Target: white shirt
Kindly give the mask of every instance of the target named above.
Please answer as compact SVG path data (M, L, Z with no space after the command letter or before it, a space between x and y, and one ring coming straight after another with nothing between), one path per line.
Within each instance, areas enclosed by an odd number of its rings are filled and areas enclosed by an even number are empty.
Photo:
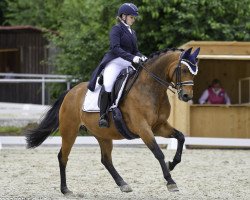
M131 34L132 34L132 31L129 25L128 25L122 21L121 21L128 29Z

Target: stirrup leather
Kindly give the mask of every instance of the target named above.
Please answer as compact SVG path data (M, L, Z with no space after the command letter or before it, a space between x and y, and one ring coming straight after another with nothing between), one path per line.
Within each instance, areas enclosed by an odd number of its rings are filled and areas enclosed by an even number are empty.
M106 114L105 114L101 116L99 120L99 127L102 128L108 128L109 127L109 123L108 118Z

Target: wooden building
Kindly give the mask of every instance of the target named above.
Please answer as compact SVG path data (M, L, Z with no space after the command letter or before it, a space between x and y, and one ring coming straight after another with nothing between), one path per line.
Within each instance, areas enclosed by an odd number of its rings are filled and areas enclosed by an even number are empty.
M190 105L179 101L177 97L170 94L170 100L173 108L171 114L170 123L184 132L188 135L198 137L212 137L235 138L250 138L250 42L219 42L191 41L180 47L186 49L192 47L194 48L201 47L201 51L199 57L199 70L197 75L194 80L194 104ZM203 91L212 83L210 82L215 78L219 79L231 99L231 105L199 105L198 101Z
M48 42L43 36L43 31L37 28L30 26L0 26L0 73L17 73L40 74L46 74L50 72L49 66L43 63L48 59L48 47L47 49ZM8 102L31 103L41 103L41 88L40 84L36 83L32 84L28 83L0 83L0 102Z

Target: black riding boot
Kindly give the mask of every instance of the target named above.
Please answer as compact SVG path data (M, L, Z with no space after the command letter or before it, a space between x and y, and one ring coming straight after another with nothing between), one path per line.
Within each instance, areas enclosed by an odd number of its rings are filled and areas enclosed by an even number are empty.
M105 128L109 127L108 112L109 112L110 102L110 93L105 91L104 91L99 95L101 95L100 98L100 112L99 127L104 128Z

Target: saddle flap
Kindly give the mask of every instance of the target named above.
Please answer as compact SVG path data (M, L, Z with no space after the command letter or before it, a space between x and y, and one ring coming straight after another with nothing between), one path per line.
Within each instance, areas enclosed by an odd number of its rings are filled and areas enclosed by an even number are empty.
M133 68L129 66L128 68L122 70L118 76L116 80L111 94L111 98L115 105L118 105L119 101L123 98L123 96L126 92L126 87L127 83L132 77L136 72L137 71Z

